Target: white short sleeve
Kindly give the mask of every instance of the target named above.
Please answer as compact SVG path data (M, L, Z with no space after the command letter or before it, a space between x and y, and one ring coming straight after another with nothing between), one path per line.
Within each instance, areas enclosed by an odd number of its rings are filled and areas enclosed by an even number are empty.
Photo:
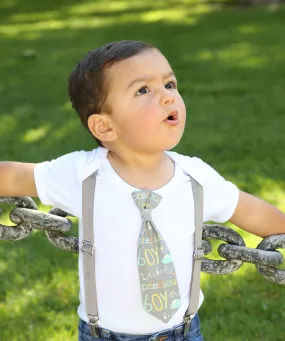
M200 159L198 158L191 158L191 162L195 169L195 173L198 171L197 181L203 186L204 202L204 222L209 221L213 221L219 223L223 223L227 221L231 218L234 213L237 206L239 195L239 191L236 185L235 185L229 181L227 181L220 175L211 167Z
M82 198L81 189L82 191L81 177L82 169L87 166L94 157L94 151L79 151L73 152L52 160L39 163L35 166L34 175L37 192L40 200L43 204L57 207L77 217L81 210L81 196Z

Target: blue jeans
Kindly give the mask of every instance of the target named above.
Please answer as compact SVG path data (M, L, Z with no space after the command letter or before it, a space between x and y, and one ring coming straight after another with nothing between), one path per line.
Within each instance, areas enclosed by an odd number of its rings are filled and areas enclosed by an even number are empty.
M184 337L183 333L184 331L184 323L170 329L165 330L157 333L151 334L138 335L118 333L102 328L99 328L100 338L96 338L91 336L89 326L85 321L79 319L78 334L78 340L81 341L165 341L204 341L203 337L200 330L200 323L199 318L197 313L193 320L192 320L190 329L188 334Z

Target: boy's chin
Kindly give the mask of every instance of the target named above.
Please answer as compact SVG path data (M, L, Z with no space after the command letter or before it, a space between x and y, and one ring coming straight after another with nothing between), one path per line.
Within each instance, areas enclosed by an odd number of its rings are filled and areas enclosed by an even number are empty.
M177 137L178 138L171 140L173 141L166 141L169 143L165 143L165 150L170 150L174 148L180 143L182 136L182 134L179 138Z
M165 151L172 150L173 149L179 144L180 140L177 142L177 143L169 145L166 149L165 147Z
M180 139L177 141L173 141L170 143L171 142L165 143L160 145L159 151L163 152L171 150L177 146L179 144L180 140Z

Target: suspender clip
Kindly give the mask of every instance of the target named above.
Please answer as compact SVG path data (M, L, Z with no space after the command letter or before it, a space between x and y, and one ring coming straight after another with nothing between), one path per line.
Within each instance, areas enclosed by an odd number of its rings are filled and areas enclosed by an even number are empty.
M92 256L94 254L94 250L95 250L94 244L91 243L85 240L83 240L81 244L81 246L80 251L84 254Z
M204 249L202 247L198 247L195 249L194 256L195 260L203 260L204 258Z
M97 338L99 338L99 336L100 338L98 325L99 317L94 317L96 316L89 315L88 318L89 318L89 322L88 322L90 329L91 336L93 336Z
M185 315L183 319L185 324L184 331L184 337L187 336L187 335L189 332L191 326L191 322L193 318L193 314L192 316L190 315Z

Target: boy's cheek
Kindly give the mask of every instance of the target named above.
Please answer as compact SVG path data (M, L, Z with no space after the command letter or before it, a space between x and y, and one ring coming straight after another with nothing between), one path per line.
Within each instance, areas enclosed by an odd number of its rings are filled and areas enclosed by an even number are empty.
M182 105L179 111L179 119L183 121L187 120L186 119L186 109L185 105Z
M136 116L136 122L146 126L152 123L152 124L156 122L156 121L163 120L163 113L161 112L161 108L159 111L158 108L153 106L154 107L150 107L146 108L145 109L140 111L139 115Z

